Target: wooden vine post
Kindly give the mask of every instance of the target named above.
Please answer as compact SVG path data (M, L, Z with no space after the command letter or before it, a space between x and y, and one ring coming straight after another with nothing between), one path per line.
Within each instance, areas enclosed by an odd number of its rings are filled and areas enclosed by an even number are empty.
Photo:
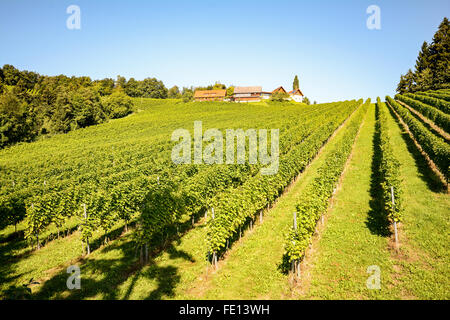
M395 241L396 249L400 248L399 247L398 238L398 236L397 224L394 218L394 225ZM391 187L391 196L393 208L394 211L395 209L395 203L394 190L392 185Z
M17 221L18 220L14 219L14 233L17 233ZM15 188L15 182L13 179L12 183L12 187Z
M39 236L38 230L36 233L37 249L38 250L40 249ZM31 204L32 210L34 210L34 203Z
M83 203L84 217L86 225L87 225L87 212L86 205L87 204ZM91 254L90 253L89 239L90 238L86 237L86 243L87 255Z
M217 269L217 255L216 251L213 251L213 261L212 261L215 268ZM215 219L215 215L214 208L211 208L212 216L213 221Z
M260 222L262 225L263 221L263 213L261 209L260 214Z
M292 266L294 274L296 277L300 278L300 259L298 259L293 261L293 266ZM297 215L295 211L293 214L293 227L296 233L297 233Z
M146 242L145 247L145 263L149 262L148 261L149 255L148 249L148 245Z

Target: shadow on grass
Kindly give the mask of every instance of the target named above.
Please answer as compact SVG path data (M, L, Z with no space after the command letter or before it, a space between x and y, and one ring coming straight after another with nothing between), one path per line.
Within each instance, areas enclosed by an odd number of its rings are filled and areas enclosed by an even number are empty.
M0 244L5 243L11 242L12 241L21 240L25 238L25 234L24 230L20 230L11 233L7 235L0 235Z
M140 264L138 259L135 254L135 243L126 239L121 239L100 250L99 253L107 256L114 255L114 258L88 259L84 259L80 260L81 284L81 289L68 290L66 282L70 274L66 273L66 268L60 271L45 282L39 290L33 294L33 299L72 299L77 300L93 298L110 300L123 299L129 299L136 285L141 278L146 278L156 283L155 288L149 290L144 299L161 299L165 297L173 297L175 294L175 288L180 281L180 276L178 273L178 268L171 265L165 266L159 266L155 261L155 256L152 255L148 264L145 268ZM194 261L193 257L186 252L175 249L176 240L170 244L165 250L169 255L169 259L174 260L180 258L190 261ZM125 289L118 288L128 282ZM118 251L116 254L111 251Z
M284 255L283 253L282 261L277 265L277 269L280 273L284 275L288 275L292 270L292 265L290 261L289 260L289 256L285 253Z
M2 289L0 293L0 296L4 295L6 287L16 285L20 286L23 284L17 283L18 279L24 274L14 274L16 267L16 263L21 259L25 259L31 254L31 250L27 250L19 255L14 254L18 251L21 251L28 246L27 242L24 240L16 240L18 239L5 243L0 244L0 282L2 286Z
M369 203L370 208L366 222L366 225L372 234L387 237L391 236L390 223L384 210L383 195L381 185L381 158L382 154L380 136L380 129L378 124L379 114L379 108L376 103L375 114L376 121L375 126L375 132L373 138L373 146L374 152L371 165L371 180L370 191L371 199Z
M408 150L413 157L415 161L416 166L419 172L419 177L426 183L428 188L433 192L438 193L446 192L446 188L439 178L430 167L426 159L419 150L412 139L390 107L388 105L388 110L401 130L401 135L403 139L407 146Z
M414 117L423 125L431 132L437 137L442 139L443 137L438 131L433 128L430 124L426 122L422 119L414 112L411 112L410 110L410 114ZM430 121L432 121L431 119Z

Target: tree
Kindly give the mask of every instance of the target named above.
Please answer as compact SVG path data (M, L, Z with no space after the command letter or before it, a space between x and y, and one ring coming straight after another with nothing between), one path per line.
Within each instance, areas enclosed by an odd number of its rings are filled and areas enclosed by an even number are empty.
M423 43L415 64L415 70L413 73L410 69L407 74L401 76L400 81L397 87L397 92L402 94L408 92L413 92L421 90L427 90L438 89L446 86L450 81L450 24L448 19L444 18L433 38L432 42L428 45L426 41Z
M112 94L114 87L115 83L113 79L109 78L104 78L106 79L98 80L94 81L94 88L98 91L101 96L106 96Z
M75 91L70 92L69 97L70 104L72 105L74 116L74 118L71 124L71 130L97 124L102 122L106 119L106 115L103 110L100 100L100 96L93 88L83 87Z
M433 85L433 76L430 68L427 68L415 75L416 79L416 83L415 88L416 91L426 91L432 89Z
M182 90L184 91L182 96L183 102L187 103L188 102L192 101L194 96L193 92L191 91L193 90Z
M54 108L54 112L51 117L49 127L45 126L45 132L49 131L53 133L65 133L70 131L74 125L75 110L70 100L70 92L66 91L61 88L57 96L56 101Z
M125 88L127 82L125 77L123 77L119 75L118 74L117 79L115 85L116 89L118 87Z
M166 99L168 96L168 90L164 85L162 81L159 81L155 78L147 78L140 82L140 88L142 91L142 96L147 98Z
M2 70L3 76L3 80L6 85L8 85L12 86L17 84L17 83L20 79L20 71L13 66L7 64L3 66Z
M105 98L103 102L103 106L104 110L108 117L113 119L118 118L124 117L132 112L134 107L133 100L129 97L121 90L115 90L111 95Z
M183 95L188 92L192 93L193 94L195 90L195 88L191 86L190 88L186 87L183 87L182 91L182 95Z
M399 84L398 85L396 91L401 94L404 94L407 90L407 86L406 82L405 77L404 75L401 75Z
M233 96L234 92L234 88L236 87L233 86L229 86L231 87L228 87L226 92L226 96L229 97Z
M213 90L217 90L219 89L224 90L226 89L226 85L222 84L218 82L216 82L212 88Z
M417 74L428 68L429 68L429 58L430 53L429 51L429 47L426 41L424 41L424 42L419 53L418 57L416 61L415 69L415 73Z
M308 105L310 105L310 100L305 96L303 100L303 104L304 103Z
M27 118L27 104L21 101L13 94L7 91L5 94L0 95L0 146L3 147L6 145L25 140L28 140L32 126L31 118Z
M297 75L296 75L293 82L293 90L295 90L299 89L299 80Z
M270 99L271 101L275 101L282 102L289 99L290 97L288 93L280 91L276 92L277 93L272 94Z
M142 92L140 83L133 78L130 78L127 82L124 88L123 88L126 94L131 97L138 97L142 96L143 92Z
M414 80L415 76L411 69L410 68L404 78L406 88L406 92L412 92L414 89L414 84L415 86Z
M176 85L169 89L168 94L168 98L174 99L178 99L182 97L181 93L178 87Z
M430 68L433 76L433 85L436 89L442 84L450 82L450 23L448 19L444 18L433 38L433 40L429 48L429 55L428 59L430 64Z

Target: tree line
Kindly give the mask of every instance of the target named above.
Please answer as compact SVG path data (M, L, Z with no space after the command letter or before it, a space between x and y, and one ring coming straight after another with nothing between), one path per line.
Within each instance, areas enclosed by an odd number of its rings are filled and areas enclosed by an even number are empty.
M137 96L157 98L167 98L167 91L162 82L155 79L146 79L142 81L127 80L119 75L116 81L112 79L92 80L88 77L69 77L64 75L52 76L47 76L25 70L21 71L11 65L4 65L0 70L0 148L19 142L31 141L42 135L61 133L101 123L111 119L124 117L133 111L134 105L130 96ZM134 93L136 87L139 93Z
M450 88L450 25L449 20L445 17L439 27L433 38L432 42L429 44L425 41L422 46L417 58L414 72L410 69L405 75L401 75L400 81L397 88L397 92L401 94L420 91L435 90L445 88Z
M134 108L133 100L129 97L137 97L161 99L181 99L185 102L192 101L195 90L203 90L224 89L228 98L234 94L234 86L227 86L219 82L203 87L185 87L181 89L177 86L167 89L163 82L155 78L147 78L143 80L129 79L119 75L116 80L109 78L94 80L87 76L75 77L69 77L64 75L48 76L25 70L19 70L13 66L6 64L0 70L0 148L19 142L29 142L40 136L61 133L66 133L73 130L102 123L108 120L123 117L133 112ZM300 86L297 75L293 85L294 90ZM311 104L305 96L304 103Z

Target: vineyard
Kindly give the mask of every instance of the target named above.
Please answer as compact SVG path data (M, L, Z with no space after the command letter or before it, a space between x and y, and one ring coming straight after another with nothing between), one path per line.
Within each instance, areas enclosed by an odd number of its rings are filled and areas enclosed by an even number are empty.
M440 173L447 182L449 178L450 156L450 146L445 138L441 135L428 128L424 122L408 109L411 108L420 114L432 121L447 133L449 132L450 118L449 114L439 110L440 106L445 106L445 101L437 99L436 104L425 104L412 98L404 97L400 95L395 97L399 100L394 100L387 95L386 100L389 105L403 122L408 129L420 148L426 153L427 158L436 166ZM403 102L408 105L403 105L398 102Z
M212 288L216 276L219 280L224 272L229 272L224 283L245 270L245 259L256 258L247 264L261 263L264 279L270 269L288 287L287 277L291 275L301 282L310 256L309 251L324 220L354 160L352 155L368 129L373 130L373 150L378 156L378 163L368 170L377 178L373 196L379 200L379 213L391 230L385 239L395 239L396 250L402 250L408 226L408 186L403 172L407 166L399 156L393 138L392 124L405 131L440 185L438 201L446 207L449 198L441 190L448 188L450 148L446 134L450 134L450 93L447 89L386 97L385 103L378 98L376 104L361 99L308 106L290 102L262 102L250 104L232 104L224 102L186 103L176 99L133 98L137 111L127 117L53 136L4 148L0 153L0 279L0 297L15 296L31 277L38 282L31 286L31 297L42 298L165 298L199 298L198 287ZM175 164L171 157L175 142L170 139L173 131L186 128L194 137L194 121L202 120L204 130L215 128L224 134L229 129L279 129L279 150L270 149L272 137L268 136L268 153L279 155L279 168L275 175L261 175L262 163L250 163L248 145L244 164ZM65 285L66 269L75 262L80 265L84 279L91 284L77 292L69 292ZM292 198L292 204L276 218L279 204ZM102 271L108 277L111 284L98 289L102 282ZM144 277L148 274L164 274L164 280L156 276ZM267 258L255 256L260 250ZM257 243L273 241L265 247ZM227 271L228 263L237 267ZM233 140L234 154L239 151ZM154 292L149 296L144 295L147 290ZM239 260L234 257L242 249ZM165 280L168 284L159 288Z

